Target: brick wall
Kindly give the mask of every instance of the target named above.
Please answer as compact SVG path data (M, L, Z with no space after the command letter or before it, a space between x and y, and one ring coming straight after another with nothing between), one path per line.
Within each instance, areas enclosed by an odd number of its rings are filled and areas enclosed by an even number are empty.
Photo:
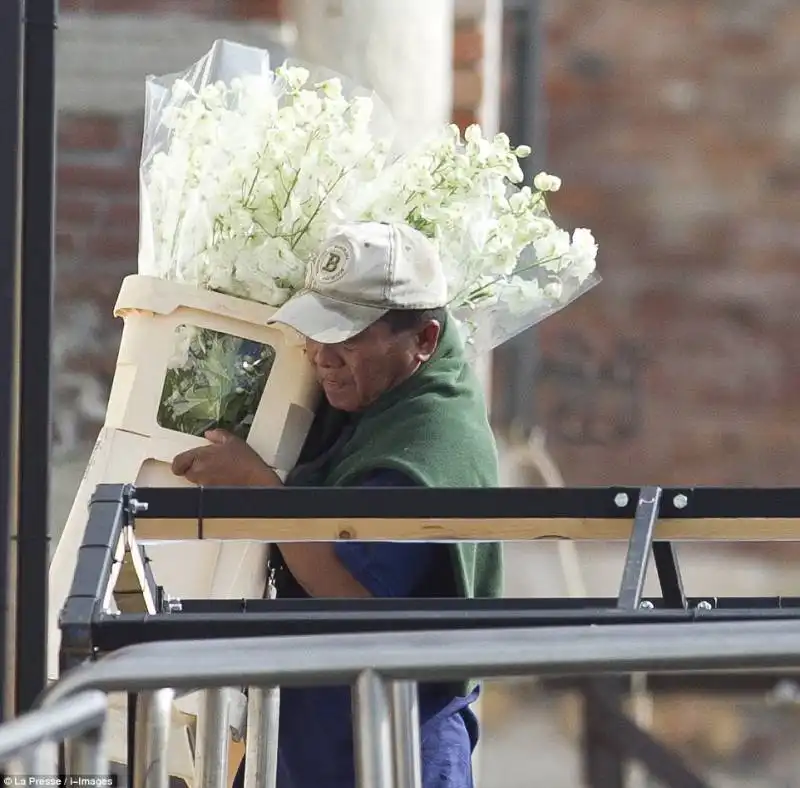
M541 325L542 359L537 406L566 479L571 484L639 483L784 485L800 482L800 364L800 321L795 303L800 276L800 99L800 5L792 0L675 0L665 4L639 0L606 0L602 3L552 0L546 1L546 74L549 105L548 167L563 177L565 189L552 200L553 210L566 225L593 227L601 245L602 285Z
M140 119L70 113L59 115L57 187L56 276L56 334L54 349L56 358L55 443L57 452L73 449L92 439L104 412L92 401L105 398L111 380L120 330L111 313L121 278L135 269L138 231L137 163L141 132Z
M280 19L283 14L283 0L60 0L60 12L79 12L91 14L154 14L185 13L195 16L214 19L218 18L265 19Z
M480 122L480 107L483 90L482 66L484 47L484 38L480 20L466 14L458 17L456 21L453 46L454 74L453 120L462 130L471 124Z

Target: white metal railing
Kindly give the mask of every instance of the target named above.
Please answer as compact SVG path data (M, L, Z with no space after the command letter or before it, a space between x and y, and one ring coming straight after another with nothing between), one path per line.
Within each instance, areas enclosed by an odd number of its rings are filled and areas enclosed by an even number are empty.
M28 777L58 775L58 744L70 740L71 759L68 769L70 774L92 776L108 774L108 762L105 755L103 736L107 710L107 696L94 688L72 694L68 697L35 710L0 726L0 761L7 774Z
M211 718L196 748L208 760L201 788L225 788L228 732L221 692L227 686L251 686L251 710L261 707L248 726L247 788L270 785L276 769L274 726L270 722L268 687L340 683L353 685L356 774L358 788L420 788L416 681L544 675L604 675L634 672L661 673L695 673L707 671L768 671L800 668L800 620L758 622L619 625L530 629L504 629L250 638L231 641L206 640L152 643L128 647L69 673L45 693L42 710L0 728L0 755L19 751L19 725L27 725L26 748L62 735L52 712L92 691L140 693L141 726L134 763L136 784L150 788L166 788L168 778L165 760L171 692L209 688L207 712ZM99 752L83 742L75 762L88 764L94 757L100 769Z

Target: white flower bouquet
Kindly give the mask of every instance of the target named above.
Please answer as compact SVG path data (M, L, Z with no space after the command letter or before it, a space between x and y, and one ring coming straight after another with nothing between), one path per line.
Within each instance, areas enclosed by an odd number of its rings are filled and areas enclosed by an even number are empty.
M346 85L338 75L312 75L308 68L286 64L271 70L268 52L218 40L208 54L183 75L148 79L145 131L140 172L141 210L139 273L169 279L278 307L304 287L307 265L315 258L333 224L358 220L405 221L435 242L446 270L451 296L450 311L461 323L469 346L479 326L489 341L479 349L494 347L568 304L599 281L595 268L597 246L589 230L577 229L571 237L549 216L545 194L560 187L558 178L542 173L525 186L519 160L532 152L524 146L514 148L503 133L487 140L476 125L467 129L463 139L454 125L409 151L395 150L391 119L376 95ZM214 425L245 435L272 359L250 342L187 328L167 376L159 420L162 426L198 435Z

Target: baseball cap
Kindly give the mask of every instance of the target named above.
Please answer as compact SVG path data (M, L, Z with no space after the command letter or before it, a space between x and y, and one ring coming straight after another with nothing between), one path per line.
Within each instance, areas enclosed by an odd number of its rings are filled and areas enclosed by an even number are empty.
M334 226L320 253L308 268L305 287L282 306L268 322L288 325L306 337L323 344L343 342L359 334L391 310L431 309L444 307L448 300L448 290L440 258L434 246L423 234L404 223L357 222Z

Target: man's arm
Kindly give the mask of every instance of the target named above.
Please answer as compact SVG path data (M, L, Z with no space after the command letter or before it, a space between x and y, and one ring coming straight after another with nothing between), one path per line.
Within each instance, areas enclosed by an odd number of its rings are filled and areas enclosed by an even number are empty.
M331 598L368 598L374 595L352 575L336 554L334 543L307 543L282 543L277 546L292 575L305 592L312 597Z
M336 543L285 543L278 546L291 573L303 589L313 597L363 598L373 596L391 596L400 597L409 595L429 569L434 559L436 545L402 542L361 543L340 542ZM214 430L205 434L211 444L179 454L173 461L173 472L196 484L208 486L254 486L259 487L282 486L281 480L245 442L227 433ZM414 486L413 481L403 474L393 470L379 470L366 477L359 486L380 487Z
M376 542L364 543L343 541L334 543L291 543L278 546L289 569L295 579L310 596L332 598L404 597L410 595L431 567L435 557L436 544L405 542ZM414 486L413 481L398 471L376 471L365 478L359 486L376 487Z

